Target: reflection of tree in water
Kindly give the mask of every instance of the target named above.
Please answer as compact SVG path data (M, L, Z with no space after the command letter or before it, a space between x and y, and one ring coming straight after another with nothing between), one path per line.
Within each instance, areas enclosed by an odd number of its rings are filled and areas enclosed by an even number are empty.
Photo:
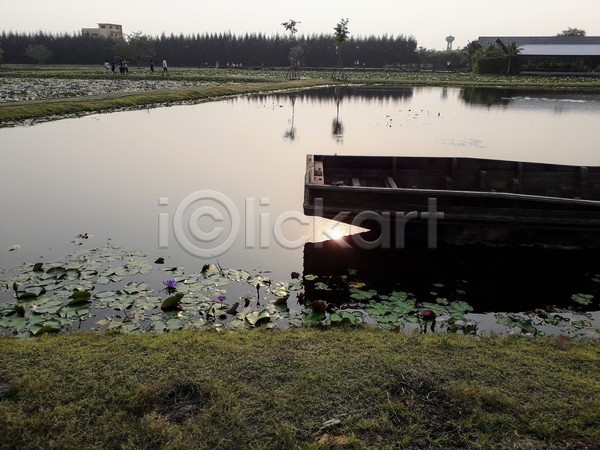
M296 129L294 125L295 113L295 108L296 94L291 94L289 97L291 102L292 108L292 114L291 119L290 128L285 131L284 136L285 139L289 139L290 141L294 141L296 137Z
M339 116L340 105L342 98L338 88L335 88L334 93L334 97L336 105L336 116L332 122L332 137L339 143L343 142L343 137L344 127L342 122L340 121Z
M399 88L377 87L341 87L337 88L331 87L319 88L303 91L296 94L297 99L301 102L309 101L320 103L330 103L335 94L336 88L342 94L344 98L351 101L378 102L390 102L403 100L407 100L413 97L414 91L412 87ZM280 101L284 101L289 99L289 94L273 93L267 97ZM249 99L249 101L259 103L266 97L256 97Z
M500 105L507 106L510 102L510 98L513 94L513 90L505 89L470 87L461 88L459 96L461 100L468 104L485 106Z

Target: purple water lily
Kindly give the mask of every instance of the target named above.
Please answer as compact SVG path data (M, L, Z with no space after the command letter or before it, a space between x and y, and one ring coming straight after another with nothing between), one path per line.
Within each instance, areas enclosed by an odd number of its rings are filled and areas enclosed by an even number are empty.
M228 298L224 295L222 294L217 297L220 302L222 303Z
M176 291L177 287L176 289L177 281L175 280L165 280L167 281L163 281L163 283L166 287L167 292L171 293Z

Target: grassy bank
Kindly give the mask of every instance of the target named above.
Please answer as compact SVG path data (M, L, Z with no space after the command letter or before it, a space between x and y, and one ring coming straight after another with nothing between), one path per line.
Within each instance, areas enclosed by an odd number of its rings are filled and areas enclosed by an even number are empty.
M567 349L550 339L475 338L394 334L374 331L288 331L284 332L210 333L183 332L160 335L119 335L69 334L28 340L0 339L0 425L3 448L297 448L427 448L491 448L595 448L600 440L600 343L571 343Z
M237 95L316 86L323 83L313 80L272 83L252 83L235 85L203 86L175 89L160 89L131 93L118 93L96 96L44 100L24 102L0 103L0 125L12 122L33 119L60 117L66 115L139 108L185 102L191 102L208 101L233 95Z

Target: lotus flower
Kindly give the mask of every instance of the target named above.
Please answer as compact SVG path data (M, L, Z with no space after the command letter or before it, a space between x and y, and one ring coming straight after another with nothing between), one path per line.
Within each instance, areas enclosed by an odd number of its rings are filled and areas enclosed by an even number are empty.
M167 292L172 293L176 291L177 280L167 280L165 281L163 281L163 283L166 287Z
M423 320L430 321L435 319L436 317L435 313L431 310L425 310L422 312L422 316Z
M222 303L228 298L224 295L222 294L217 297L220 302Z

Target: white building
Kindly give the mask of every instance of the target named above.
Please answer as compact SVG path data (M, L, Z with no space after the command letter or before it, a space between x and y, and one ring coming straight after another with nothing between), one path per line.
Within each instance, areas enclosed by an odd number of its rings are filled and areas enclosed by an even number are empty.
M600 36L556 36L550 37L528 36L486 36L479 37L478 41L484 48L490 45L500 45L499 41L506 46L515 41L520 50L519 56L530 65L543 64L566 64L579 62L582 65L592 69L600 66Z
M85 36L110 38L117 39L123 39L122 25L117 24L105 23L98 23L98 28L82 28L82 35Z

